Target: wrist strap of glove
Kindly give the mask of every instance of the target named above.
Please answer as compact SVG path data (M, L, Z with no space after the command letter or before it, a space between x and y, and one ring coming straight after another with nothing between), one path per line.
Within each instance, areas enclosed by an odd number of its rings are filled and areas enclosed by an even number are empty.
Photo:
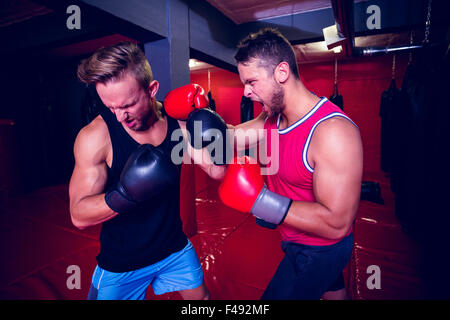
M256 224L262 227L274 230L275 229L276 229L278 225L271 223L270 223L259 218L256 218Z
M250 211L250 212L257 217L265 221L276 225L280 225L284 220L291 205L292 200L288 198L271 191L264 185Z

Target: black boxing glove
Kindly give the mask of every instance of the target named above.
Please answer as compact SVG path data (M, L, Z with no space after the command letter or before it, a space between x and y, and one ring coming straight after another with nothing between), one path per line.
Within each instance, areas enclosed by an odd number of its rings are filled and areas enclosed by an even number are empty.
M201 109L197 109L191 112L187 118L186 127L189 133L189 143L196 149L201 149L206 147L210 153L211 159L215 165L223 165L227 163L232 154L229 139L227 139L227 126L224 120L213 110L206 108Z
M143 144L138 147L130 156L125 165L120 176L119 182L111 189L106 192L105 197L106 204L114 211L120 213L124 213L129 212L136 207L139 203L147 200L174 184L177 180L178 170L169 157L160 150L149 144Z

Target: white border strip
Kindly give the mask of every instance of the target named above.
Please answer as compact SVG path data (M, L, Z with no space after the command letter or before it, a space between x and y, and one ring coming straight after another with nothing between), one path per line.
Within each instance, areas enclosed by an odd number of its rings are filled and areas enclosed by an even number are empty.
M297 127L301 124L303 123L315 113L328 99L324 96L314 107L314 108L309 111L306 115L290 126L284 129L280 130L279 128L279 124L281 120L281 116L280 114L277 121L277 129L279 134L285 134L289 132Z

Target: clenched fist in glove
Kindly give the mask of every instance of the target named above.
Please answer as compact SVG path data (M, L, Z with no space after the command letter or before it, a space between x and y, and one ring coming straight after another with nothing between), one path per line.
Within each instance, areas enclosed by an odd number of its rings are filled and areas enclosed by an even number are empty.
M214 111L209 108L209 101L204 89L200 86L196 84L190 84L173 90L167 95L164 101L164 106L168 115L179 120L186 120L186 128L189 133L188 139L191 146L196 149L201 149L206 147L214 164L219 165L224 165L227 161L230 154L231 156L231 148L227 139L227 126L223 119Z
M280 224L284 221L293 200L271 191L265 186L263 178L260 172L260 168L256 161L246 156L243 157L235 158L233 162L228 165L224 178L219 188L219 196L223 203L230 207L242 212L249 212L266 222L276 225Z
M189 84L184 86L177 88L173 90L168 93L164 100L164 107L166 111L169 116L178 120L186 120L191 112L197 109L207 108L209 106L209 102L208 97L204 89L200 85L196 84Z
M159 149L149 144L143 144L138 147L130 156L125 165L120 176L119 182L105 194L105 200L108 206L114 211L120 213L125 213L130 211L137 206L140 202L145 201L163 191L177 181L178 170L169 157L168 157Z

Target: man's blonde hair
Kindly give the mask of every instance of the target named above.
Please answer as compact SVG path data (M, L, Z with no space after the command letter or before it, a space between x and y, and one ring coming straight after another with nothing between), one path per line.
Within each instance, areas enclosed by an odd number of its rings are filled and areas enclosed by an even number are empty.
M105 83L119 79L126 74L132 75L145 90L153 79L152 71L148 61L143 51L134 43L128 42L121 42L111 46L102 48L96 51L92 56L81 61L78 67L77 74L78 78L84 83L89 84Z

